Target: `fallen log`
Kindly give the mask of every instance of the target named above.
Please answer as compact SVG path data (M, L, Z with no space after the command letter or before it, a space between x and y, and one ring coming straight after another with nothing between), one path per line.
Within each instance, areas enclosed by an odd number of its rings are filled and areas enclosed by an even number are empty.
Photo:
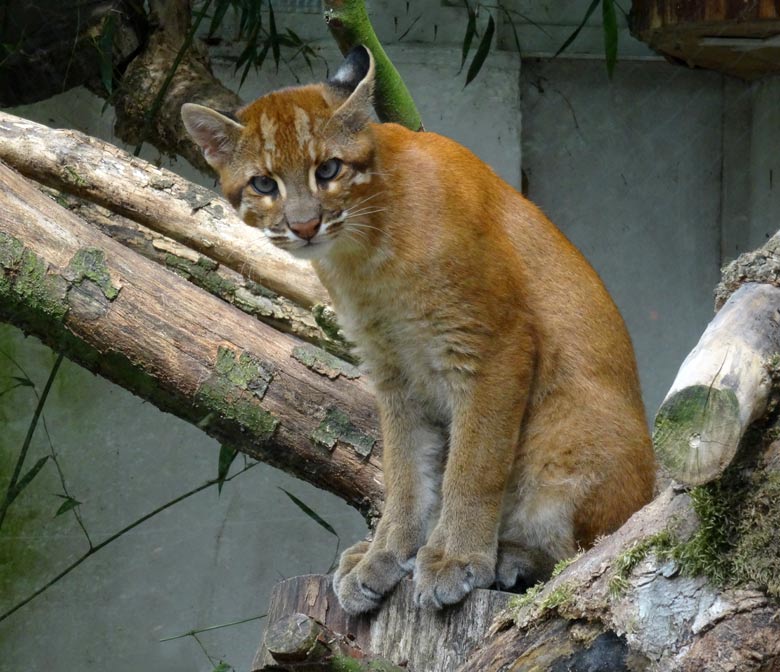
M229 204L210 190L194 184L170 171L156 167L127 153L113 145L76 131L53 129L0 111L0 158L26 176L62 192L70 193L96 203L169 237L213 259L307 308L328 303L330 299L308 263L297 259L267 243L259 231L243 224Z
M219 440L341 496L367 515L376 515L382 500L376 410L357 369L291 336L280 333L122 246L49 199L22 176L0 163L0 319L16 324L87 368L196 425Z

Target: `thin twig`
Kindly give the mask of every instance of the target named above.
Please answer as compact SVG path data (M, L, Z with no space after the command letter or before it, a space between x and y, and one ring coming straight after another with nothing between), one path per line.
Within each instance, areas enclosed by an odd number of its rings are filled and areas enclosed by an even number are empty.
M98 544L92 547L86 552L58 574L44 585L22 600L0 616L1 622L40 595L79 566L86 560L100 550L139 525L167 509L195 494L217 484L219 479L214 478L164 504L121 529ZM224 479L224 482L229 482L260 463L255 462L228 478Z
M216 625L198 629L194 629L185 633L160 639L159 642L165 642L183 638L201 633L224 628L257 620L264 618L268 615L266 614L256 616L228 623Z

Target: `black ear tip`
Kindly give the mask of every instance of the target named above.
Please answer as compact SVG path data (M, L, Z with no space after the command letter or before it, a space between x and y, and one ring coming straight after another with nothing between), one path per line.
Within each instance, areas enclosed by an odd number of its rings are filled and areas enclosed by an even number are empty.
M371 66L371 54L367 47L359 45L352 48L345 57L345 59L332 77L328 80L331 85L350 90L354 90L361 81L365 78L369 71Z
M371 56L369 49L363 45L357 45L350 50L345 57L345 61L351 62L357 69L363 73L363 77L368 71L370 66Z

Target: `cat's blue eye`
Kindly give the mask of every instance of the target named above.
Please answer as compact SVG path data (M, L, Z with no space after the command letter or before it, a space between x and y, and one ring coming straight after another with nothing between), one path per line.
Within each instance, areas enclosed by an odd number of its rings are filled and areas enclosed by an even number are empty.
M340 159L332 158L325 161L318 166L315 172L316 180L323 181L327 181L331 180L337 176L341 170L342 162Z
M254 176L249 183L254 190L260 194L265 195L274 195L278 190L278 186L275 180L267 176Z

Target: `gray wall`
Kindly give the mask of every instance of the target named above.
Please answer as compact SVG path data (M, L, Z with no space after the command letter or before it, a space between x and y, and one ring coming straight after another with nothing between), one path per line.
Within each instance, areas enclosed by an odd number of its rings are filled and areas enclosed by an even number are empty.
M621 30L621 61L611 83L598 56L602 38L596 12L566 60L548 58L578 21L590 1L553 3L515 0L508 5L544 27L518 27L527 57L521 70L517 53L506 51L491 55L478 79L465 90L458 69L464 16L460 1L402 3L380 0L370 3L380 34L420 105L428 129L448 134L469 146L517 187L524 171L529 193L593 262L620 306L635 341L649 416L660 401L685 353L693 346L711 314L711 293L723 259L756 245L778 227L779 81L746 85L715 74L673 67L660 61ZM261 464L226 486L221 496L207 490L166 511L91 558L45 594L0 625L0 670L210 671L210 663L192 637L160 644L161 637L262 614L272 584L281 577L327 569L334 552L334 538L300 512L278 488L291 490L337 528L342 548L364 534L363 521L339 501ZM47 427L71 493L78 498L89 532L97 542L139 516L215 475L218 446L203 434L71 364L64 365L46 410ZM41 585L87 548L72 514L53 518L61 490L58 472L48 464L32 488L15 504L0 546L0 611ZM101 114L102 102L79 89L18 113L53 125L74 127L110 139L112 114ZM28 387L0 396L0 488L21 443L35 402ZM262 620L200 635L209 655L246 670L259 637ZM41 388L52 361L52 354L11 327L0 327L0 349L17 358ZM323 41L323 52L332 66L339 61L315 13L293 18L297 33ZM249 78L241 93L246 100L279 85L293 83L289 70L278 76L267 66L261 75ZM231 82L235 48L228 44L216 54L218 74ZM30 453L35 459L50 450L45 434L38 431ZM0 355L0 393L17 371ZM498 27L502 48L513 49L514 37L504 22ZM181 162L173 167L193 178L194 172ZM421 15L401 44L392 44ZM311 77L303 65L296 70L303 81Z

